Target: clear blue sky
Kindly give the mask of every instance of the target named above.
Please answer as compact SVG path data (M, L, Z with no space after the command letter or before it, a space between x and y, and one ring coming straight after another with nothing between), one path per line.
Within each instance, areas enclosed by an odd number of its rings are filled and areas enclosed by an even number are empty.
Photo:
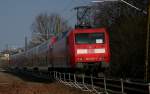
M41 13L46 12L50 14L51 13L58 13L66 19L70 19L69 23L73 23L72 25L74 24L75 12L71 11L72 8L79 5L84 5L89 4L91 0L0 0L0 50L4 49L7 44L8 44L9 47L23 47L24 45L24 40L25 36L28 36L30 39L31 33L31 25L35 19L35 15L36 16Z

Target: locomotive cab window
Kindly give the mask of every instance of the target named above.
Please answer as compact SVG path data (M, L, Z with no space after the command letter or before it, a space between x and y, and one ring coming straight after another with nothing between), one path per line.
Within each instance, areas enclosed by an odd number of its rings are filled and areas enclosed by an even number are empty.
M76 34L75 36L75 40L77 44L99 44L97 43L103 44L104 42L105 37L104 39L104 33L79 33L81 34Z

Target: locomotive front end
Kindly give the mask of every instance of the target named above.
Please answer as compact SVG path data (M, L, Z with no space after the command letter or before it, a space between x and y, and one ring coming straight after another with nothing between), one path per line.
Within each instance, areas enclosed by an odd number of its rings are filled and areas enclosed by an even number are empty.
M95 66L100 65L102 67L108 67L110 60L110 56L109 43L108 32L107 34L106 29L81 29L83 30L79 30L75 32L75 60L77 67L83 67L85 65L97 65Z

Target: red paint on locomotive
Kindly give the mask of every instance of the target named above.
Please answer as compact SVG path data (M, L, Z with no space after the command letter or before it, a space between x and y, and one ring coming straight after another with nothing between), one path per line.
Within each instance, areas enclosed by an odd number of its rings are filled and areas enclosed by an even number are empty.
M69 53L71 57L70 56L71 64L72 66L76 66L76 64L81 63L87 63L85 64L90 63L90 64L93 63L99 63L104 62L108 64L110 61L110 55L109 40L109 36L107 30L104 28L99 28L97 29L76 29L71 32L68 37L69 42L68 47L69 45Z

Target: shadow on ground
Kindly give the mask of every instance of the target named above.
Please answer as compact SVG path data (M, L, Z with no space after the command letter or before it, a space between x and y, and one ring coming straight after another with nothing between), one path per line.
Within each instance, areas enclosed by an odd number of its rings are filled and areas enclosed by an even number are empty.
M49 83L56 82L50 77L48 77L48 74L45 73L44 75L39 75L37 72L35 76L35 74L31 72L27 72L19 70L10 70L12 71L8 70L6 71L4 71L4 72L14 76L16 76L23 80L23 81L34 82L42 83L46 83L51 84ZM45 76L46 74L47 76Z

